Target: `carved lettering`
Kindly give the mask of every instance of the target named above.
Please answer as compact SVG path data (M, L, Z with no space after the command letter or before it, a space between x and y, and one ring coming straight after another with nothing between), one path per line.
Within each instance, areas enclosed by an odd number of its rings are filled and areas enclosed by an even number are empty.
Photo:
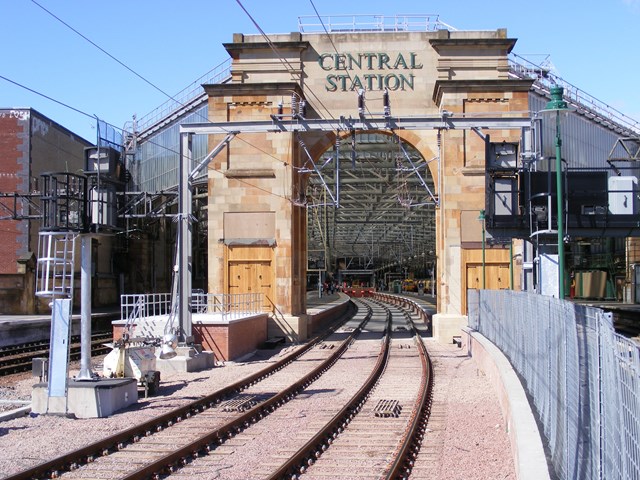
M418 60L416 52L400 53L391 55L385 52L366 52L357 54L345 53L324 53L318 56L318 63L321 69L328 72L335 71L345 71L347 74L339 74L331 73L327 74L325 88L327 92L346 91L356 91L362 89L370 91L387 89L391 91L402 90L413 90L415 85L415 75L411 73L383 73L387 72L421 70L423 66ZM366 71L378 71L382 73L363 73Z

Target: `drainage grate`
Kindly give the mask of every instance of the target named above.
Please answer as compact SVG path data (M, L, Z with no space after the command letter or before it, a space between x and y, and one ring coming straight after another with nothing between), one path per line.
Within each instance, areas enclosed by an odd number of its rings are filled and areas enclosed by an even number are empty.
M223 411L228 412L236 411L241 412L248 410L257 404L258 402L257 396L253 395L240 395L235 398L225 402L220 405L220 407Z
M401 411L401 406L397 400L380 399L377 403L373 410L375 417L393 417L397 418Z

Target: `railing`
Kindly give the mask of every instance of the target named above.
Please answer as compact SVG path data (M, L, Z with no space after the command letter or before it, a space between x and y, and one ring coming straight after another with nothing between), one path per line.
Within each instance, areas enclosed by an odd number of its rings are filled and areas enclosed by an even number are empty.
M156 294L131 294L121 295L121 319L130 322L136 323L138 319L156 316L168 315L171 310L171 294L167 293L160 293Z
M419 32L443 30L456 30L455 28L440 21L438 15L433 14L425 15L395 15L391 16L379 15L348 15L316 16L298 16L299 32L304 33L324 33L361 32L402 32L415 31Z
M36 295L46 297L73 298L74 280L74 264L76 240L78 236L77 232L63 231L59 232L51 231L40 231L39 236L36 282Z
M262 294L256 293L228 294L194 293L192 295L191 310L192 314L206 314L215 315L217 319L226 321L262 313L263 298ZM159 293L157 294L131 294L121 295L121 319L127 321L127 325L142 324L146 319L166 316L168 321L171 310L171 293Z
M618 480L640 479L640 345L614 332L611 315L598 308L578 305L550 297L523 292L507 291L469 290L469 327L478 331L501 349L521 377L539 418L554 470L559 480L580 478Z
M138 119L136 127L138 132L143 132L155 124L166 118L171 114L183 108L187 107L190 102L199 97L204 95L203 84L212 84L221 83L230 76L231 60L230 58L221 63L205 74L193 82L188 86L158 107L149 113Z
M548 68L534 63L512 52L509 56L510 72L514 77L535 79L534 86L547 92L551 86L562 86L564 90L564 98L574 106L591 118L599 119L607 126L614 129L618 126L625 130L627 135L636 136L640 133L640 122L628 116L611 106L599 100L558 76L550 72Z
M194 293L192 296L192 312L200 314L210 314L221 315L224 320L230 320L256 314L261 313L263 301L262 294L256 293L228 294Z

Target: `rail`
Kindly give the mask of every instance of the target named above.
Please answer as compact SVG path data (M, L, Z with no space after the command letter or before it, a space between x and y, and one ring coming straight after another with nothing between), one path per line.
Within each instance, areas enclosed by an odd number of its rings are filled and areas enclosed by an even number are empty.
M549 451L551 463L558 479L603 478L608 480L639 479L640 472L640 345L614 332L612 315L598 308L581 305L551 297L516 291L468 290L469 327L476 330L502 350L520 376L538 416Z
M293 350L274 363L242 379L221 388L215 392L138 424L81 448L67 453L15 474L8 476L5 480L27 480L35 478L57 478L61 474L93 461L100 456L105 456L118 451L129 444L137 443L141 438L162 430L185 419L214 407L223 401L241 392L253 384L282 369L313 348L333 332L333 327L326 332L316 336L304 346ZM183 457L189 457L201 448L207 450L207 445L222 443L227 438L231 438L235 432L247 422L251 423L252 419L265 415L279 406L290 395L290 391L284 391L250 410L212 433L212 442L203 441L201 447L184 449L181 453ZM351 310L344 319L337 319L336 327L348 317L355 315L355 310ZM356 332L352 332L344 343L348 346ZM136 478L143 478L139 469ZM300 386L305 381L301 379Z

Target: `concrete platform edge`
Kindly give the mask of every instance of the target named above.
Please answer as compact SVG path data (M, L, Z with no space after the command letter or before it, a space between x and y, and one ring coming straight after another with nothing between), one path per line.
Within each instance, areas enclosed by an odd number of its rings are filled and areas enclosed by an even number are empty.
M489 378L497 392L504 417L514 457L517 479L522 480L547 480L551 478L540 432L536 422L524 389L517 375L505 355L485 337L475 330L465 327L462 331L463 349L465 344L469 354Z

